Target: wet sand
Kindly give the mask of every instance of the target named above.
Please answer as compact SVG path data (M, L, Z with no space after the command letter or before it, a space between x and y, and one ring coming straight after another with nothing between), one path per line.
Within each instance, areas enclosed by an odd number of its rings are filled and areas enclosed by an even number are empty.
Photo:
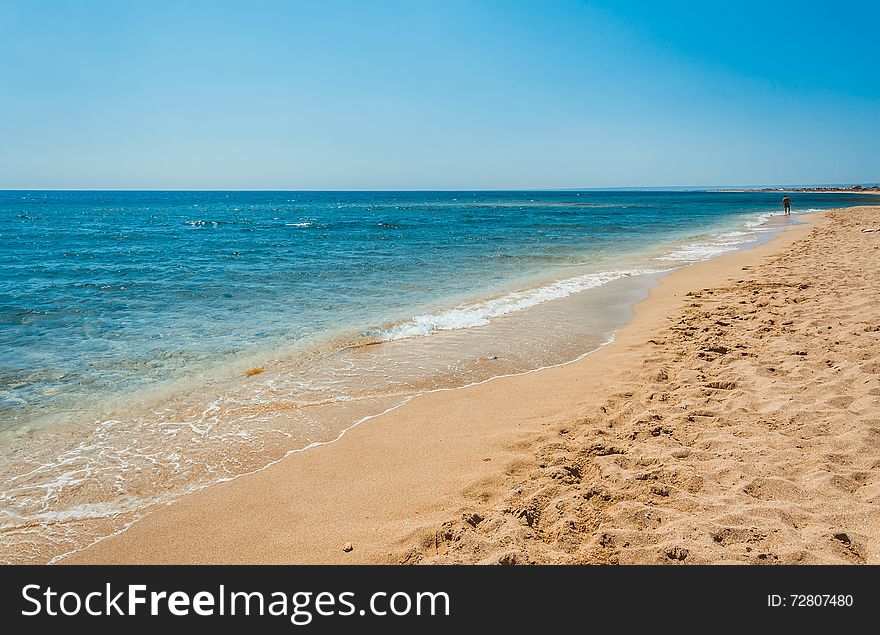
M571 364L454 390L428 393L347 433L340 441L293 456L260 472L203 490L150 514L126 531L62 560L71 563L339 563L407 562L566 563L839 563L880 561L880 280L880 232L860 231L880 226L880 207L860 207L811 216L811 225L794 225L766 244L688 267L666 276L611 345Z

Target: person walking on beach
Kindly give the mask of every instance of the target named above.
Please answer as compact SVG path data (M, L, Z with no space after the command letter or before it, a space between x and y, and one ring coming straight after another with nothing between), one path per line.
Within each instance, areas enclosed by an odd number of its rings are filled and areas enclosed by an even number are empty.
M784 210L785 215L790 215L791 211L791 201L790 199L787 195L783 197L782 203Z

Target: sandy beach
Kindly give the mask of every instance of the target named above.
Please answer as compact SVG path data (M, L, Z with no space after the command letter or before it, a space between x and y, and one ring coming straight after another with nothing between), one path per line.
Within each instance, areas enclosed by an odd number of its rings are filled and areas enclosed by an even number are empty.
M612 344L574 363L463 388L426 394L347 433L340 441L293 456L257 473L203 490L154 512L125 531L62 560L70 563L880 563L880 278L876 275L880 249L880 228L880 207L860 207L813 215L760 246L687 267L665 277Z

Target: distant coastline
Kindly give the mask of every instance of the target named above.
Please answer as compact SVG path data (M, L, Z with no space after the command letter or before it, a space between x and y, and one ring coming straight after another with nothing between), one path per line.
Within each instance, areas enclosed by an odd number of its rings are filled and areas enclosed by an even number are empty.
M736 188L718 189L712 191L730 193L734 192L741 193L771 192L790 193L838 193L861 194L880 194L880 186L876 185L867 186L856 185L848 187L833 186L827 187L778 187L750 188L746 189Z

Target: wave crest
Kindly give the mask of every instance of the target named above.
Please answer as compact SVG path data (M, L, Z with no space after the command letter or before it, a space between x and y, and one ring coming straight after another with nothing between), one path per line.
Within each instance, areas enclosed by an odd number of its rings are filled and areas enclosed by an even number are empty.
M545 302L566 297L585 290L597 287L622 278L637 275L656 273L662 270L650 269L629 269L585 274L565 279L537 288L511 292L496 298L470 304L466 304L440 312L414 316L412 320L371 333L384 341L394 341L408 338L428 336L437 332L464 329L487 325L493 319L532 307Z

